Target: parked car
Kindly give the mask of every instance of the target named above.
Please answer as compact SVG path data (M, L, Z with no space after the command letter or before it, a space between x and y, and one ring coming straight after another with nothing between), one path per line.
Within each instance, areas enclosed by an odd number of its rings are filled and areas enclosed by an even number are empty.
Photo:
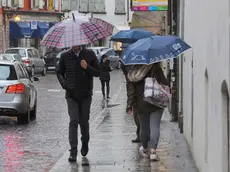
M18 54L0 54L0 59L3 60L16 61L23 62L21 58Z
M33 82L28 74L26 69L24 65L21 63L16 61L10 62L12 61L5 61L1 60L0 63L0 116L6 116L17 117L18 123L21 124L29 123L31 118L36 119L37 101L37 92L33 85ZM38 81L39 79L35 77L34 76L34 81Z
M19 48L10 48L5 50L5 54L18 54L21 58L26 66L28 73L29 71L30 76L34 76L35 73L41 73L41 75L45 76L47 71L46 63L45 62L44 57L40 56L37 49L31 47L29 48L17 47Z
M98 57L97 55L99 62L101 62L101 59L102 55L107 55L109 60L110 60L110 63L111 67L119 69L121 68L121 64L119 55L116 53L114 49L110 48L107 49L99 53Z
M88 47L87 49L94 51L96 55L97 56L103 51L109 48L105 47Z

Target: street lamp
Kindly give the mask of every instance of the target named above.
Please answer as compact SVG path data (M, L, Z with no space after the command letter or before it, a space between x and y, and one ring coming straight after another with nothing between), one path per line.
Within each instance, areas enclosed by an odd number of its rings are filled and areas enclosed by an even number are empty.
M15 17L14 15L14 21L16 22L20 22L21 20L21 16L20 15L16 15Z

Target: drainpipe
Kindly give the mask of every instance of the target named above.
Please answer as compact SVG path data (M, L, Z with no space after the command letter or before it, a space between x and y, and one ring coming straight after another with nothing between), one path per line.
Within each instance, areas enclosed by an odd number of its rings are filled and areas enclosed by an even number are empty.
M130 8L130 4L129 0L127 0L127 21L129 24L129 14L130 16L129 12Z
M2 53L4 53L5 47L5 22L6 24L5 19L5 11L3 10L5 10L3 6L2 7Z

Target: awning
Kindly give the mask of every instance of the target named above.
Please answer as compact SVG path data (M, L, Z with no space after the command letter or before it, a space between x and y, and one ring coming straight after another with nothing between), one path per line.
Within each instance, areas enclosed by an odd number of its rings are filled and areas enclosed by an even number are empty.
M32 32L30 28L30 23L22 22L18 22L10 21L10 39L17 39L26 38L30 38L32 34Z
M56 24L58 22L50 22L49 24L49 28L50 28Z
M43 22L39 22L38 20L37 25L37 29L33 30L32 31L32 38L38 38L42 39L49 29L50 27L49 28L49 23Z

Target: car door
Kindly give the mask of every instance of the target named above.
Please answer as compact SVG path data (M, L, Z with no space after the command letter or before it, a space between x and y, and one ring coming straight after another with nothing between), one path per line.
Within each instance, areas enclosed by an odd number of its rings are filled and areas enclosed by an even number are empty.
M31 49L33 56L35 64L36 72L40 72L42 70L41 67L41 62L39 58L39 56L35 49Z
M28 89L28 95L30 99L30 108L31 110L34 106L36 101L36 91L32 81L25 67L21 64L18 65L21 70L23 78L23 82Z
M36 64L36 60L33 56L32 49L27 49L27 52L28 58L30 61L30 65L33 66L34 66L35 72L37 67Z

